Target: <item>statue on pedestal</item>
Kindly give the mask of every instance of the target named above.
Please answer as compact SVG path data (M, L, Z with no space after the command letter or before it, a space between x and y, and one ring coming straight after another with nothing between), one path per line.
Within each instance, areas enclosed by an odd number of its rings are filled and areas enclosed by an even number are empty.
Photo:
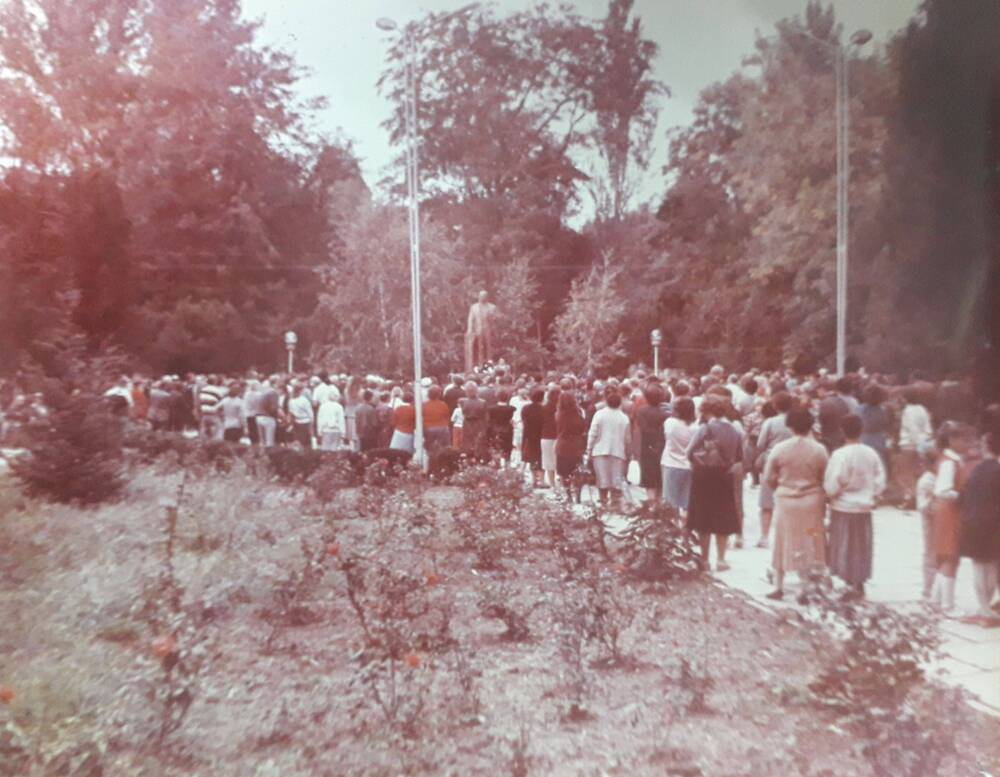
M465 366L466 372L471 372L475 366L480 365L492 359L493 355L493 340L495 321L497 314L496 306L488 301L488 295L486 291L479 291L478 300L470 306L465 337Z

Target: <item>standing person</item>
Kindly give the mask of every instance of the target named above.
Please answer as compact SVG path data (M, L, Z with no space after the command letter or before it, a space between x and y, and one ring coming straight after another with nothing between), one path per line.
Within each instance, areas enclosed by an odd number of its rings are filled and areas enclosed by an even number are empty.
M281 399L279 393L274 386L274 377L262 383L261 395L256 423L259 435L260 444L265 447L273 447L276 441L277 420L279 416Z
M841 421L845 444L833 452L829 460L824 477L824 488L830 503L830 569L832 574L851 586L857 598L864 598L864 584L871 578L873 551L872 511L886 484L885 471L880 454L873 448L860 442L864 421L857 415L850 414Z
M915 493L916 505L921 515L923 539L923 584L922 595L924 599L930 600L937 573L937 564L934 548L934 532L933 521L934 517L933 496L938 455L936 450L928 450L922 455L921 459L924 465L924 472L917 481Z
M829 453L844 444L844 438L841 429L841 423L844 417L852 413L856 404L852 398L849 399L850 381L845 377L840 377L835 384L835 391L831 394L822 398L818 406L818 410L821 439Z
M496 394L496 403L487 409L487 435L489 451L498 455L501 462L505 465L509 464L513 447L513 417L516 409L510 404L511 395L509 388L502 384Z
M240 388L237 383L230 384L228 396L220 403L220 413L223 429L223 438L228 442L238 443L242 439L246 422L243 400L240 395Z
M960 556L960 525L959 500L967 474L965 459L975 443L975 435L970 426L947 421L939 431L937 445L941 453L938 462L933 493L933 543L937 566L937 573L931 595L931 602L947 613L954 610L956 577Z
M425 441L425 448L429 456L433 456L439 451L449 446L451 433L449 426L451 414L447 404L442 400L443 393L441 387L433 384L428 390L428 399L422 406Z
M573 475L581 465L587 443L586 438L587 429L583 413L572 391L563 391L560 397L556 418L557 433L556 444L556 465L557 473L566 491L568 500L573 502Z
M346 430L345 412L341 403L335 400L329 391L322 392L323 400L317 412L316 425L320 443L320 449L324 451L334 451L343 449Z
M762 423L757 443L757 465L761 472L765 471L767 460L771 452L779 443L792 438L792 433L786 423L787 414L795 404L793 397L787 391L779 391L773 397L771 401L777 414ZM761 535L757 543L758 548L767 548L774 508L774 493L766 479L762 477L758 495L761 523Z
M661 465L665 445L664 424L669 414L664 403L669 401L669 397L658 383L648 382L643 390L643 401L635 414L635 421L638 428L640 480L640 486L645 489L647 502L660 501L663 487Z
M973 565L974 586L978 608L971 621L985 626L996 625L998 617L991 608L993 598L997 591L1000 566L1000 436L995 432L988 432L985 437L986 452L988 456L973 469L966 482L960 498L960 556L971 558Z
M775 589L767 597L775 600L783 598L785 574L795 572L801 576L807 573L822 571L825 567L824 521L826 497L823 486L828 457L825 447L809 436L814 422L812 414L806 408L796 407L789 411L786 418L787 426L794 436L777 444L768 457L763 479L773 489L775 504L775 540L772 555Z
M388 391L384 391L379 394L378 403L375 408L375 419L378 432L376 448L386 448L390 446L394 431L394 411L391 405L391 395Z
M451 384L444 390L443 399L448 407L451 415L460 401L465 396L464 383L464 376L460 374L454 374L451 379Z
M460 404L457 404L451 415L450 424L451 422L451 443L453 448L457 450L462 450L462 439L463 420L462 410Z
M228 392L221 386L219 378L215 375L211 375L204 386L198 391L198 405L200 417L200 434L204 439L217 441L223 439L223 430L220 412L222 401Z
M521 459L522 463L528 466L532 474L533 483L535 488L546 488L541 478L542 469L541 464L541 443L542 427L544 420L543 404L545 396L545 390L540 386L535 386L529 394L530 403L522 407L521 412L523 431L522 436Z
M520 385L515 388L515 392L508 403L515 409L512 417L513 431L512 446L520 453L523 436L523 425L521 417L521 411L530 401L527 388L523 385Z
M152 384L149 397L149 405L147 416L153 431L165 430L170 428L170 412L171 396L165 381L159 381Z
M725 556L728 536L740 532L740 523L734 494L732 468L741 455L742 433L733 425L725 421L728 401L715 394L707 394L702 403L701 412L705 420L696 430L685 452L692 468L691 487L686 528L698 535L703 563L708 568L711 537L715 535L717 560L716 569L721 572L729 569Z
M414 438L416 415L414 404L414 393L407 391L402 396L402 403L393 410L393 432L389 447L393 449L406 451L412 454L415 450Z
M308 450L312 448L312 434L315 417L310 397L306 393L305 386L300 383L295 383L292 390L292 397L288 402L287 412L292 424L292 440L299 443L303 448Z
M608 507L613 492L615 504L620 504L620 496L626 475L628 437L630 425L628 417L622 410L622 396L615 390L610 390L605 399L605 406L596 412L591 422L587 440L586 456L591 460L596 478L601 504Z
M556 419L559 398L561 393L560 387L551 383L548 387L548 393L543 408L543 418L541 434L541 464L545 481L552 488L556 488L556 455L555 450L557 434Z
M360 451L363 453L379 447L379 434L380 430L374 404L374 392L366 387L362 393L361 401L356 412L356 424L359 440Z
M353 374L348 381L344 397L345 433L345 442L351 451L359 451L360 445L356 422L356 412L362 401L362 394L364 387L364 382L362 378Z
M458 402L462 412L462 449L472 460L481 461L485 458L485 437L487 421L486 403L479 396L478 384L473 381L469 381L465 383L466 397Z
M933 431L930 414L921 401L920 391L914 387L909 387L904 390L904 399L905 403L900 416L900 426L898 442L898 453L894 467L895 481L902 493L904 509L912 509L915 503L914 498L915 484L919 474L921 453L933 444Z
M689 504L691 481L691 465L687 455L687 450L696 431L694 424L696 420L694 402L688 397L684 396L673 401L671 416L665 419L663 426L664 448L660 463L662 471L663 495L665 502L679 511L681 515L686 516Z
M860 442L874 449L881 456L884 466L888 469L888 437L890 429L891 416L884 405L886 398L886 391L879 385L872 383L866 387L863 393L863 402L859 408L858 413L863 423L863 427Z
M132 400L131 405L130 416L133 421L146 421L149 407L149 398L147 392L149 384L138 375L133 377L131 395Z
M251 377L247 382L246 390L243 398L244 408L244 415L246 422L247 435L252 445L259 445L260 437L257 427L257 417L261 411L261 401L264 394L260 383L255 377Z

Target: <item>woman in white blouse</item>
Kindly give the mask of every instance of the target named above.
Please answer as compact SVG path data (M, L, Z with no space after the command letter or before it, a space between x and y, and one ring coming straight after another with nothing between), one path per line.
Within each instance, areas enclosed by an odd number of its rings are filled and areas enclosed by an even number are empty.
M664 501L684 514L687 510L690 493L691 477L691 466L686 454L686 450L695 432L695 405L689 397L680 397L672 404L672 415L664 421L665 444L661 460Z
M606 406L597 411L592 419L587 442L587 457L591 459L596 479L602 505L607 505L611 492L615 492L616 502L620 497L620 492L625 478L627 462L626 446L630 425L628 416L621 410L622 398L618 391L612 390L606 395Z

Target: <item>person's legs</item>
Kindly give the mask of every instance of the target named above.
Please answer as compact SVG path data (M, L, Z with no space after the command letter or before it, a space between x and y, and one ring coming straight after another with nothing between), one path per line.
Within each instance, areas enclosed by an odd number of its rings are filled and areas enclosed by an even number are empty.
M744 507L743 502L744 470L742 464L738 462L734 467L731 473L733 484L733 488L734 500L738 522L738 531L735 537L734 544L736 548L743 548Z
M933 545L933 516L930 511L925 509L922 513L923 543L923 598L931 599L937 573L937 565Z
M307 450L312 448L311 424L307 422L307 423L295 423L293 432L295 441L299 442L302 447Z
M938 604L945 611L953 610L955 605L955 589L958 560L950 557L938 558L937 573L931 598L933 603Z
M715 540L717 556L717 570L722 571L729 568L725 560L728 539L728 535L717 534L715 535Z
M768 547L768 541L773 515L773 510L761 508L760 512L761 534L757 543L757 547L764 548Z
M997 566L995 562L973 560L973 582L978 605L976 614L983 617L993 617L994 613L991 608L992 601L997 588Z
M258 416L257 421L258 429L261 433L261 443L266 447L272 447L275 445L276 433L276 419L270 416Z
M709 533L705 532L706 533L699 533L698 538L703 567L708 570L709 564L709 558L711 538L713 536Z

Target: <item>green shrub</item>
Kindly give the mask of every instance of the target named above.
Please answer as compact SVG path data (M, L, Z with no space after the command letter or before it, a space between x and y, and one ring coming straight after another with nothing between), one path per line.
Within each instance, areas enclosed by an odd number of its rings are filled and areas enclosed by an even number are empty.
M50 384L45 398L50 413L45 420L25 430L27 453L11 462L13 472L28 493L61 502L96 504L114 497L123 487L122 420L113 415L101 397L81 392L70 393L60 384Z

